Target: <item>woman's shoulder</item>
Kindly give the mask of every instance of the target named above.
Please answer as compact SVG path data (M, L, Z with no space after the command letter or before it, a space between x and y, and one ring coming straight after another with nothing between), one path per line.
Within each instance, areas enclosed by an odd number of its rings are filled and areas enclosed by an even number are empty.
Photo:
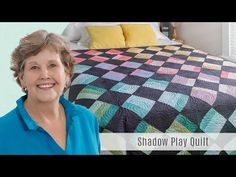
M18 116L17 110L15 107L14 109L10 111L1 117L0 118L0 122L3 122L12 120L12 118L14 118Z
M12 126L17 119L15 119L19 116L16 108L12 110L1 117L0 118L0 128L1 130L5 130L6 128L6 130L10 127L8 126Z

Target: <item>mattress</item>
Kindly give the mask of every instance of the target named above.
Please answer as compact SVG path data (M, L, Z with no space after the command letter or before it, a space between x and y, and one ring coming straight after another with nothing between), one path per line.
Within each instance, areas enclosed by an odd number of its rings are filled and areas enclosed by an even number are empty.
M70 46L71 50L83 50L88 49L88 45L87 47L84 43L80 42L70 42ZM158 45L176 45L180 44L179 42L172 40L171 40L167 38L165 39L158 39Z

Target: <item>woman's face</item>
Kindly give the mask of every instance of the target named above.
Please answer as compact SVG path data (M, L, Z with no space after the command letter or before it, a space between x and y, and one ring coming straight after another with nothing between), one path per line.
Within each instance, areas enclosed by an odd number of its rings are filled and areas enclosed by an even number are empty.
M27 88L28 95L27 99L33 99L34 101L45 102L49 102L57 100L62 94L66 84L70 80L69 74L65 72L65 68L61 61L59 54L55 52L52 48L46 48L34 56L32 56L26 59L24 70L20 77L21 85Z

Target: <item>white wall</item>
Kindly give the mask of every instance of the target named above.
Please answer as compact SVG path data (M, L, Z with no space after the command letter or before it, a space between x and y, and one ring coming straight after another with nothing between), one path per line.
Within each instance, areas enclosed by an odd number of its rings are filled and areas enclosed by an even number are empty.
M180 23L176 23L177 35L179 37L185 40L185 44L190 45L196 48L197 49L204 51L213 55L222 55L222 27L223 23L217 22L178 22Z
M46 22L48 23L0 23L0 79L1 83L0 92L0 116L2 116L12 109L16 106L15 102L23 93L20 88L16 83L13 77L13 73L10 69L10 62L11 54L14 49L18 45L20 38L21 38L30 33L37 30L42 29L48 30L50 32L61 34L64 29L68 23L50 23Z

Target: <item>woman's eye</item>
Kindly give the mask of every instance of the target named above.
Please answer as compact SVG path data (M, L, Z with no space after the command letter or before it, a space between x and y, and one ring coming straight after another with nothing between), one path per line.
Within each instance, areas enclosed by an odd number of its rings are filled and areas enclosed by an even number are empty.
M39 68L37 66L33 66L29 69L34 70Z
M56 64L50 64L50 66L51 68L56 67Z

